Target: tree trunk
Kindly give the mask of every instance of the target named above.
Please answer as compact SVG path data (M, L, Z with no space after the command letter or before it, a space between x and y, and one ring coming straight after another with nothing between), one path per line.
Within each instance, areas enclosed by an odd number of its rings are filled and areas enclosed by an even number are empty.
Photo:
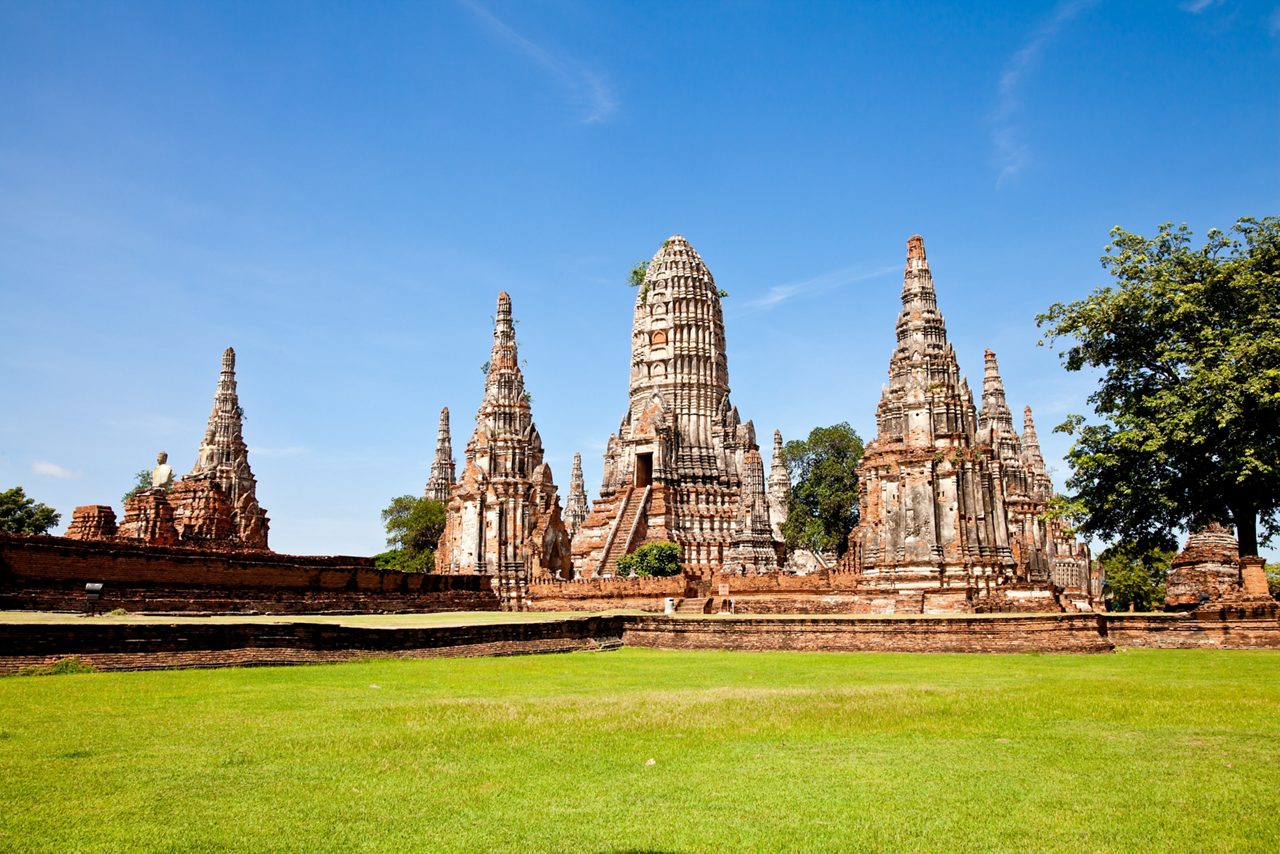
M1232 507L1232 515L1236 530L1239 546L1239 554L1243 557L1256 557L1258 553L1257 526L1257 516L1255 508L1247 503Z

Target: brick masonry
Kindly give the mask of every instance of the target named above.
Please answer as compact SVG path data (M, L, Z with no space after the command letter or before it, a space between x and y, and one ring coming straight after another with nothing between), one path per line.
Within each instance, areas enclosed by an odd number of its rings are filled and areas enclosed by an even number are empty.
M101 609L123 608L130 611L238 613L409 612L497 610L498 604L489 576L454 576L408 573L374 568L370 558L294 556L263 552L214 551L179 547L161 547L58 538L0 535L0 609L84 610L86 582L104 583Z
M790 618L752 617L713 618L648 615L592 616L542 622L423 628L372 628L310 623L114 623L87 618L82 622L50 624L0 623L0 675L76 654L103 670L128 670L333 662L369 657L424 657L522 654L612 649L620 645L679 650L703 649L872 652L1103 653L1119 648L1280 649L1280 622L1275 608L1263 606L1177 614L1060 614L1009 616L968 615L920 617Z

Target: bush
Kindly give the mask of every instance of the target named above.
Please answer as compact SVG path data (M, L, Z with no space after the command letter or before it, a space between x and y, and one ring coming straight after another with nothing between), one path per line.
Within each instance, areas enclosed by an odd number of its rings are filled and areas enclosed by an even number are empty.
M417 551L406 549L393 549L374 556L374 567L381 569L387 569L405 572L419 572L426 573L434 571L434 552L429 550Z
M127 616L129 612L123 608L116 608L106 613L106 616L120 617L121 616Z
M97 672L96 668L78 656L71 656L59 660L50 665L34 666L21 669L14 675L23 676L49 676Z
M635 551L618 559L618 575L623 576L646 577L668 577L680 574L682 570L680 562L680 548L674 543L661 541L643 545Z

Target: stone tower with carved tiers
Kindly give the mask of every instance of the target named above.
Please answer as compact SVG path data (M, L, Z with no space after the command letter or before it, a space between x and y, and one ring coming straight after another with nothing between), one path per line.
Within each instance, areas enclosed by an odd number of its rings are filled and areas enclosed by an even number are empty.
M424 492L425 497L444 503L448 502L453 484L456 479L456 468L451 445L450 418L448 407L443 407L440 412L438 426L436 451Z
M585 482L582 467L581 454L575 452L572 465L570 490L565 509L565 519L570 538L574 537L589 513L589 503L585 488Z
M256 498L256 480L249 465L247 447L243 437L243 410L239 404L235 372L235 350L229 347L224 351L213 406L195 466L188 475L176 484L170 497L179 534L185 540L216 542L231 540L244 548L267 549L269 519ZM216 485L217 491L207 490L207 485Z
M970 589L1012 580L1015 564L1010 542L1003 480L991 464L991 449L977 445L978 420L972 392L962 376L940 312L922 237L909 238L895 353L890 360L890 379L877 409L877 438L867 446L859 471L861 491L859 524L851 534L843 567L860 574L859 587L905 602L894 609L925 610L970 610Z
M532 418L530 402L519 365L510 298L504 291L498 298L493 347L474 433L466 446L463 473L450 492L445 528L437 552L437 572L493 574L498 577L503 608L522 611L526 605L530 578L570 576L569 538L563 522L557 491L549 465L545 463L542 442Z
M741 497L744 453L757 447L752 423L743 424L731 403L721 301L716 282L696 251L681 235L667 239L650 262L634 303L630 373L630 403L617 432L607 443L601 494L574 540L574 569L582 578L613 574L618 559L646 542L666 540L678 543L686 572L707 577L723 568L730 550Z

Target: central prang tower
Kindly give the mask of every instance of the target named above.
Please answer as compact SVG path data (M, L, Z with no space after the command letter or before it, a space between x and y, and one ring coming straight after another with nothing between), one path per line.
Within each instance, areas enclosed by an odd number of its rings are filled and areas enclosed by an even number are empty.
M582 578L614 573L618 559L648 541L669 540L680 545L685 571L704 576L738 567L727 565L734 538L743 484L743 459L748 450L757 450L752 422L743 424L731 403L720 292L712 275L694 248L680 235L667 239L651 260L636 297L633 320L628 411L607 445L600 498L576 535L573 548L575 570Z

